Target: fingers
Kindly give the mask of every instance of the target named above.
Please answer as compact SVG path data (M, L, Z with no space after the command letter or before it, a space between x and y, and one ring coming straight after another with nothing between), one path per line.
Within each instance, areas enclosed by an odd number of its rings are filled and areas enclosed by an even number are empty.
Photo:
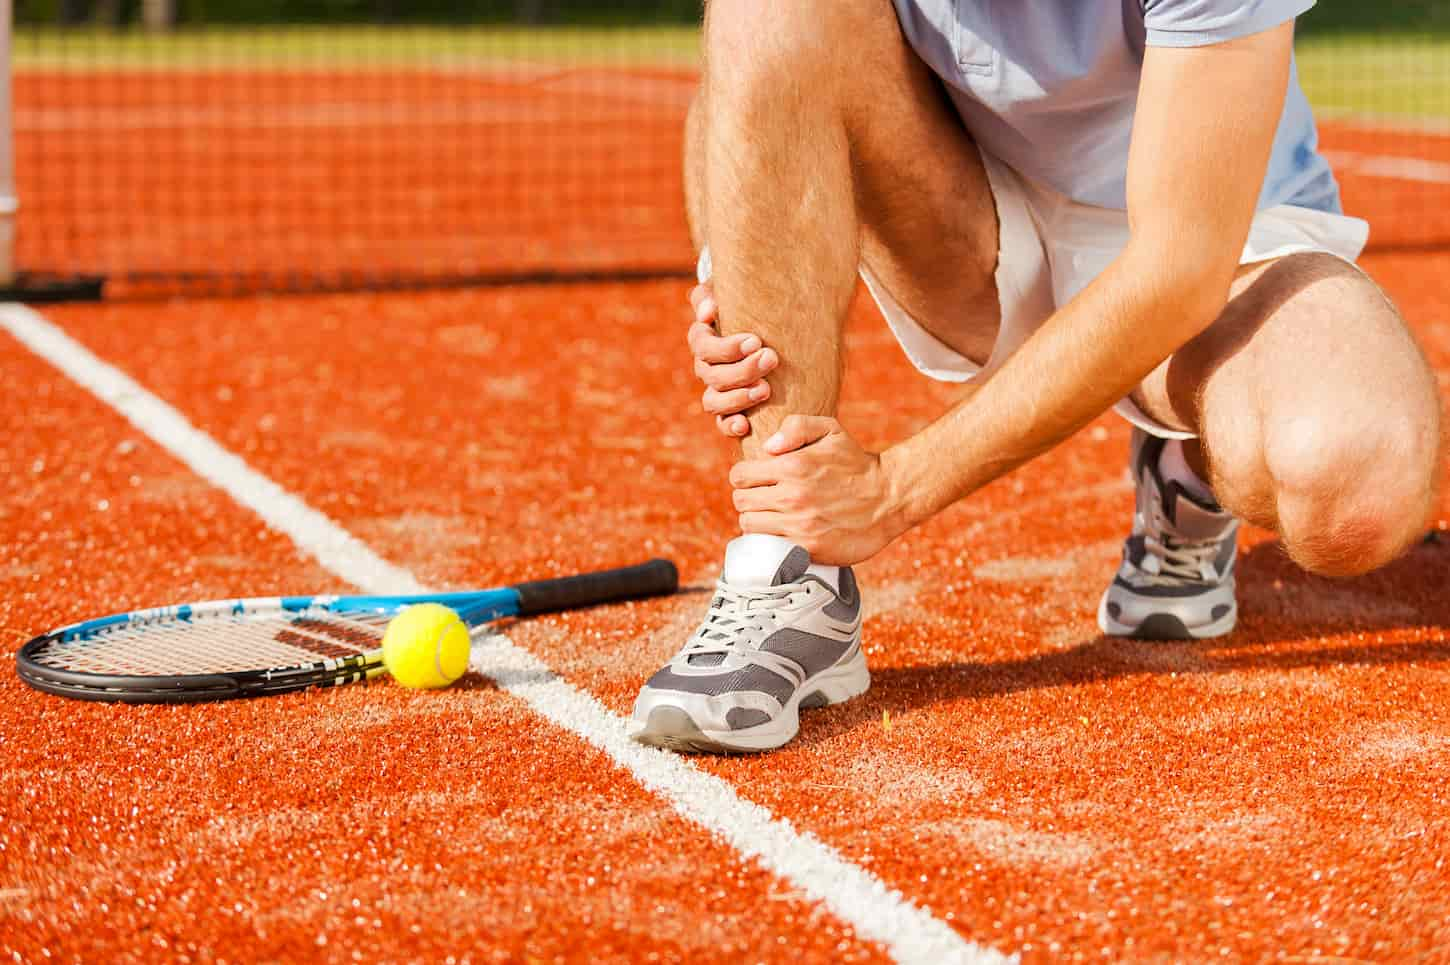
M796 461L783 459L765 459L743 460L732 466L729 475L729 482L736 489L773 486L788 477L798 466Z
M726 416L742 412L767 400L771 395L768 383L762 381L746 388L736 389L723 392L713 388L706 388L702 395L702 408L708 413L718 416Z
M835 418L825 417L790 415L783 421L778 431L766 441L767 457L740 461L731 468L729 478L732 487L738 489L771 486L781 483L794 483L807 474L816 461L810 454L792 454L841 430Z
M778 367L779 359L774 349L763 348L740 361L732 363L712 364L697 358L695 362L695 375L709 387L722 391L738 389L748 389Z
M692 352L696 358L712 364L735 363L761 349L763 344L759 336L749 333L736 333L726 336L721 336L714 327L718 317L718 307L714 300L710 287L708 283L694 287L690 293L690 300L695 312L695 319L686 336Z
M799 486L788 483L779 483L772 485L732 489L732 504L738 513L759 512L792 513L798 512L806 502L803 492Z
M779 366L779 357L774 351L764 349L760 337L750 333L737 333L722 337L714 327L719 314L711 284L707 282L692 287L689 296L695 319L687 333L687 340L695 362L695 373L707 386L702 398L702 408L716 416L717 431L730 438L741 439L750 433L749 421L740 413L770 398L770 387L762 377Z
M721 336L708 324L698 321L691 325L687 333L687 339L692 355L697 359L711 364L732 363L740 361L763 347L759 336L748 333L738 333L728 336Z
M817 416L790 415L784 420L777 432L766 441L765 446L768 453L778 455L790 452L811 444L840 429L839 424L834 418Z
M790 519L782 513L764 511L753 511L739 514L739 521L742 532L775 535L789 538L793 535L789 525Z
M695 373L708 386L702 397L702 408L716 416L717 429L729 438L742 438L749 433L749 422L739 413L770 398L770 388L761 376L779 366L777 353L764 351L761 339L752 333L737 333L722 337L714 327L718 314L711 285L707 282L691 288L689 296L696 318L687 333L687 340L695 361Z
M749 421L742 415L737 415L717 417L716 421L717 429L727 437L737 439L742 438L750 432Z
M689 299L698 321L710 323L718 312L718 308L714 302L712 285L708 282L695 285L689 293Z

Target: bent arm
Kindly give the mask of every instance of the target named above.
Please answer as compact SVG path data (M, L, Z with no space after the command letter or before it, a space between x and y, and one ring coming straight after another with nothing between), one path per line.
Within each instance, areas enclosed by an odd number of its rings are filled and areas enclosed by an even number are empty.
M1128 207L1132 239L1118 258L1076 298L1056 312L981 388L922 431L881 455L903 529L915 524L1060 443L1131 392L1156 367L1215 320L1225 306L1264 179L1289 80L1293 21L1270 30L1211 46L1192 48L1150 47L1146 53L1128 168Z

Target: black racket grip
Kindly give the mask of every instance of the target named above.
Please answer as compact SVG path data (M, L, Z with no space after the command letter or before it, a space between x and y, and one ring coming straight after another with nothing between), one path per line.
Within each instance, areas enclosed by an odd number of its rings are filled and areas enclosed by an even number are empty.
M638 565L559 578L521 583L513 587L520 595L520 615L532 615L643 597L675 593L678 587L678 573L675 565L671 560L657 558Z

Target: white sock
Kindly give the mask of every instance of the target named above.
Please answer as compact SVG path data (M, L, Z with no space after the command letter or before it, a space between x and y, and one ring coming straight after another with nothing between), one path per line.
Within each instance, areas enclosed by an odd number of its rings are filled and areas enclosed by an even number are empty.
M768 586L781 564L795 547L790 541L780 537L763 534L752 534L738 537L727 544L723 576L728 582L742 586ZM835 591L840 592L840 567L811 564L806 571L828 583Z
M1210 486L1197 475L1187 462L1182 440L1168 440L1161 452L1158 468L1165 480L1177 482L1181 487L1198 500L1216 504L1217 502Z
M840 590L840 567L813 563L807 570L807 573L818 577L824 581L835 591L839 594Z

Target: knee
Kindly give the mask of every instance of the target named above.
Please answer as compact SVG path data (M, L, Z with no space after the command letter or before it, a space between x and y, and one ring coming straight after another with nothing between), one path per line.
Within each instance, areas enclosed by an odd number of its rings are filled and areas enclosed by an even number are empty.
M1441 458L1438 400L1418 413L1391 418L1382 413L1357 422L1300 416L1266 428L1266 460L1273 482L1281 535L1291 556L1308 570L1325 576L1344 577L1366 573L1397 558L1420 537L1436 503L1436 487Z
M712 113L744 104L788 102L794 92L810 105L828 102L827 96L842 87L843 72L879 27L883 8L895 26L891 5L858 0L708 0L703 40Z

